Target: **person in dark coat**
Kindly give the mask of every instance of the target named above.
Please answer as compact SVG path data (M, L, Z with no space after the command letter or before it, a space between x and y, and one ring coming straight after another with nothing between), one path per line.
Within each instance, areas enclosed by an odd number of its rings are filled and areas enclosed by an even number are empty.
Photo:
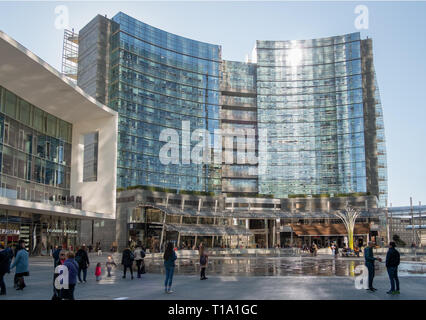
M171 289L175 265L175 261L177 258L175 251L173 249L173 243L170 241L167 245L164 255L163 254L165 273L166 276L165 281L165 292L168 293L174 293Z
M377 289L373 287L373 281L375 274L375 268L374 263L376 259L380 262L382 261L381 258L375 258L373 253L373 249L374 243L370 241L364 251L365 263L366 268L367 266L368 272L368 284L369 288L366 290L372 291L372 292L377 290Z
M134 259L134 255L130 249L128 248L127 248L123 251L122 256L122 260L121 264L123 265L123 279L126 278L126 273L128 267L129 269L131 274L131 278L133 281L133 272L132 268Z
M58 262L60 258L60 253L62 249L62 246L58 246L54 251L52 254L52 257L54 261L54 267L55 269L58 264Z
M83 245L77 252L75 256L75 261L77 262L78 266L78 279L81 284L82 282L81 275L81 271L83 271L83 280L86 284L87 270L90 264L88 256L85 245Z
M400 291L398 275L398 267L400 263L400 256L399 252L395 249L396 245L395 242L390 242L389 245L389 249L386 256L386 266L390 281L391 285L391 289L386 293L389 294L400 294Z
M9 256L7 252L1 244L0 246L0 295L6 295L6 287L4 281L4 276L5 274L10 272L10 268Z

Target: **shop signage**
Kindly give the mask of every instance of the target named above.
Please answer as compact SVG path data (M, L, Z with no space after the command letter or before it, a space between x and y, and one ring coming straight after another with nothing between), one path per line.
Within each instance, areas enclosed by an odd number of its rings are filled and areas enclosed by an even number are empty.
M76 234L79 232L76 230L72 230L68 229L62 230L64 229L47 229L47 232L50 233L57 233L72 234Z
M11 229L0 229L0 234L8 234L19 235L20 233L20 231L19 230Z

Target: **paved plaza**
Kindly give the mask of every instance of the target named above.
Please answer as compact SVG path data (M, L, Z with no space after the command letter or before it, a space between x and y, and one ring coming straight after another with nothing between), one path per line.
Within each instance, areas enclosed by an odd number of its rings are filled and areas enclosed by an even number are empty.
M110 299L125 300L144 299L198 300L207 299L220 300L251 299L361 299L381 300L426 299L426 277L414 275L400 276L401 294L397 296L390 296L385 293L389 288L389 282L385 273L380 273L375 279L374 285L379 291L370 293L363 289L359 290L355 288L353 276L245 276L218 274L208 275L209 279L201 282L194 268L194 275L182 274L175 275L173 282L174 294L165 294L163 290L164 275L157 273L146 273L139 279L130 280L129 274L126 280L121 278L122 274L121 270L116 269L113 276L109 278L104 277L100 282L95 282L94 269L96 262L105 262L106 254L101 257L90 255L91 263L88 273L87 283L77 284L75 292L75 299L99 300ZM7 296L1 296L0 300L29 299L50 299L52 295L52 277L53 263L51 257L31 257L30 262L30 277L26 278L27 287L22 291L16 291L13 287L13 272L5 276L7 288Z

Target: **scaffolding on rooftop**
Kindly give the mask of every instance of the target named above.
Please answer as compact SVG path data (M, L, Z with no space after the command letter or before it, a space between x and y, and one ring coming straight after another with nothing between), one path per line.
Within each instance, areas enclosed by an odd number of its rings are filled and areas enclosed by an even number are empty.
M62 67L61 71L63 75L64 75L70 79L74 82L78 81L77 80L78 60L78 34L74 32L74 29L70 30L65 29L64 32L63 46L62 57Z

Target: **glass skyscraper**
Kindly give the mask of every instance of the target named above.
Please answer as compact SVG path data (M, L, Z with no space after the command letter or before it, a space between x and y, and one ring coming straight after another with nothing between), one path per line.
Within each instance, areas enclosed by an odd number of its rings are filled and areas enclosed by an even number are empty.
M322 196L331 197L365 195L377 195L380 205L385 206L387 194L386 155L382 108L374 70L371 39L362 40L359 33L318 39L291 41L257 41L252 62L223 61L220 46L184 38L150 26L120 12L110 20L99 15L80 31L78 85L119 113L118 164L117 176L118 187L151 186L180 190L213 192L237 197L266 195L277 198ZM245 141L258 156L264 157L259 148L259 132L266 132L267 159L265 173L254 163L191 164L183 164L181 155L179 164L162 165L158 155L165 142L159 141L160 132L168 127L179 132L179 150L182 150L183 134L182 121L189 121L191 131L202 128L213 134L215 129L227 130L228 134L241 129L254 134ZM192 148L199 141L191 141Z
M118 187L125 187L139 185L150 185L168 188L198 191L220 191L220 177L215 167L202 164L184 164L181 158L181 164L164 165L160 163L159 156L161 145L158 140L161 130L169 128L182 132L182 121L188 121L192 131L201 128L206 129L213 135L214 129L219 128L219 74L221 58L221 48L217 46L181 37L150 26L121 13L112 18L109 105L120 113L119 126ZM191 150L197 142L191 141ZM182 150L182 137L178 150Z
M271 193L280 198L295 194L328 194L367 192L366 179L364 136L364 122L360 42L359 33L321 39L301 41L257 41L257 58L258 120L259 128L268 129L268 148L269 154L266 174L259 177L259 189L261 193Z

